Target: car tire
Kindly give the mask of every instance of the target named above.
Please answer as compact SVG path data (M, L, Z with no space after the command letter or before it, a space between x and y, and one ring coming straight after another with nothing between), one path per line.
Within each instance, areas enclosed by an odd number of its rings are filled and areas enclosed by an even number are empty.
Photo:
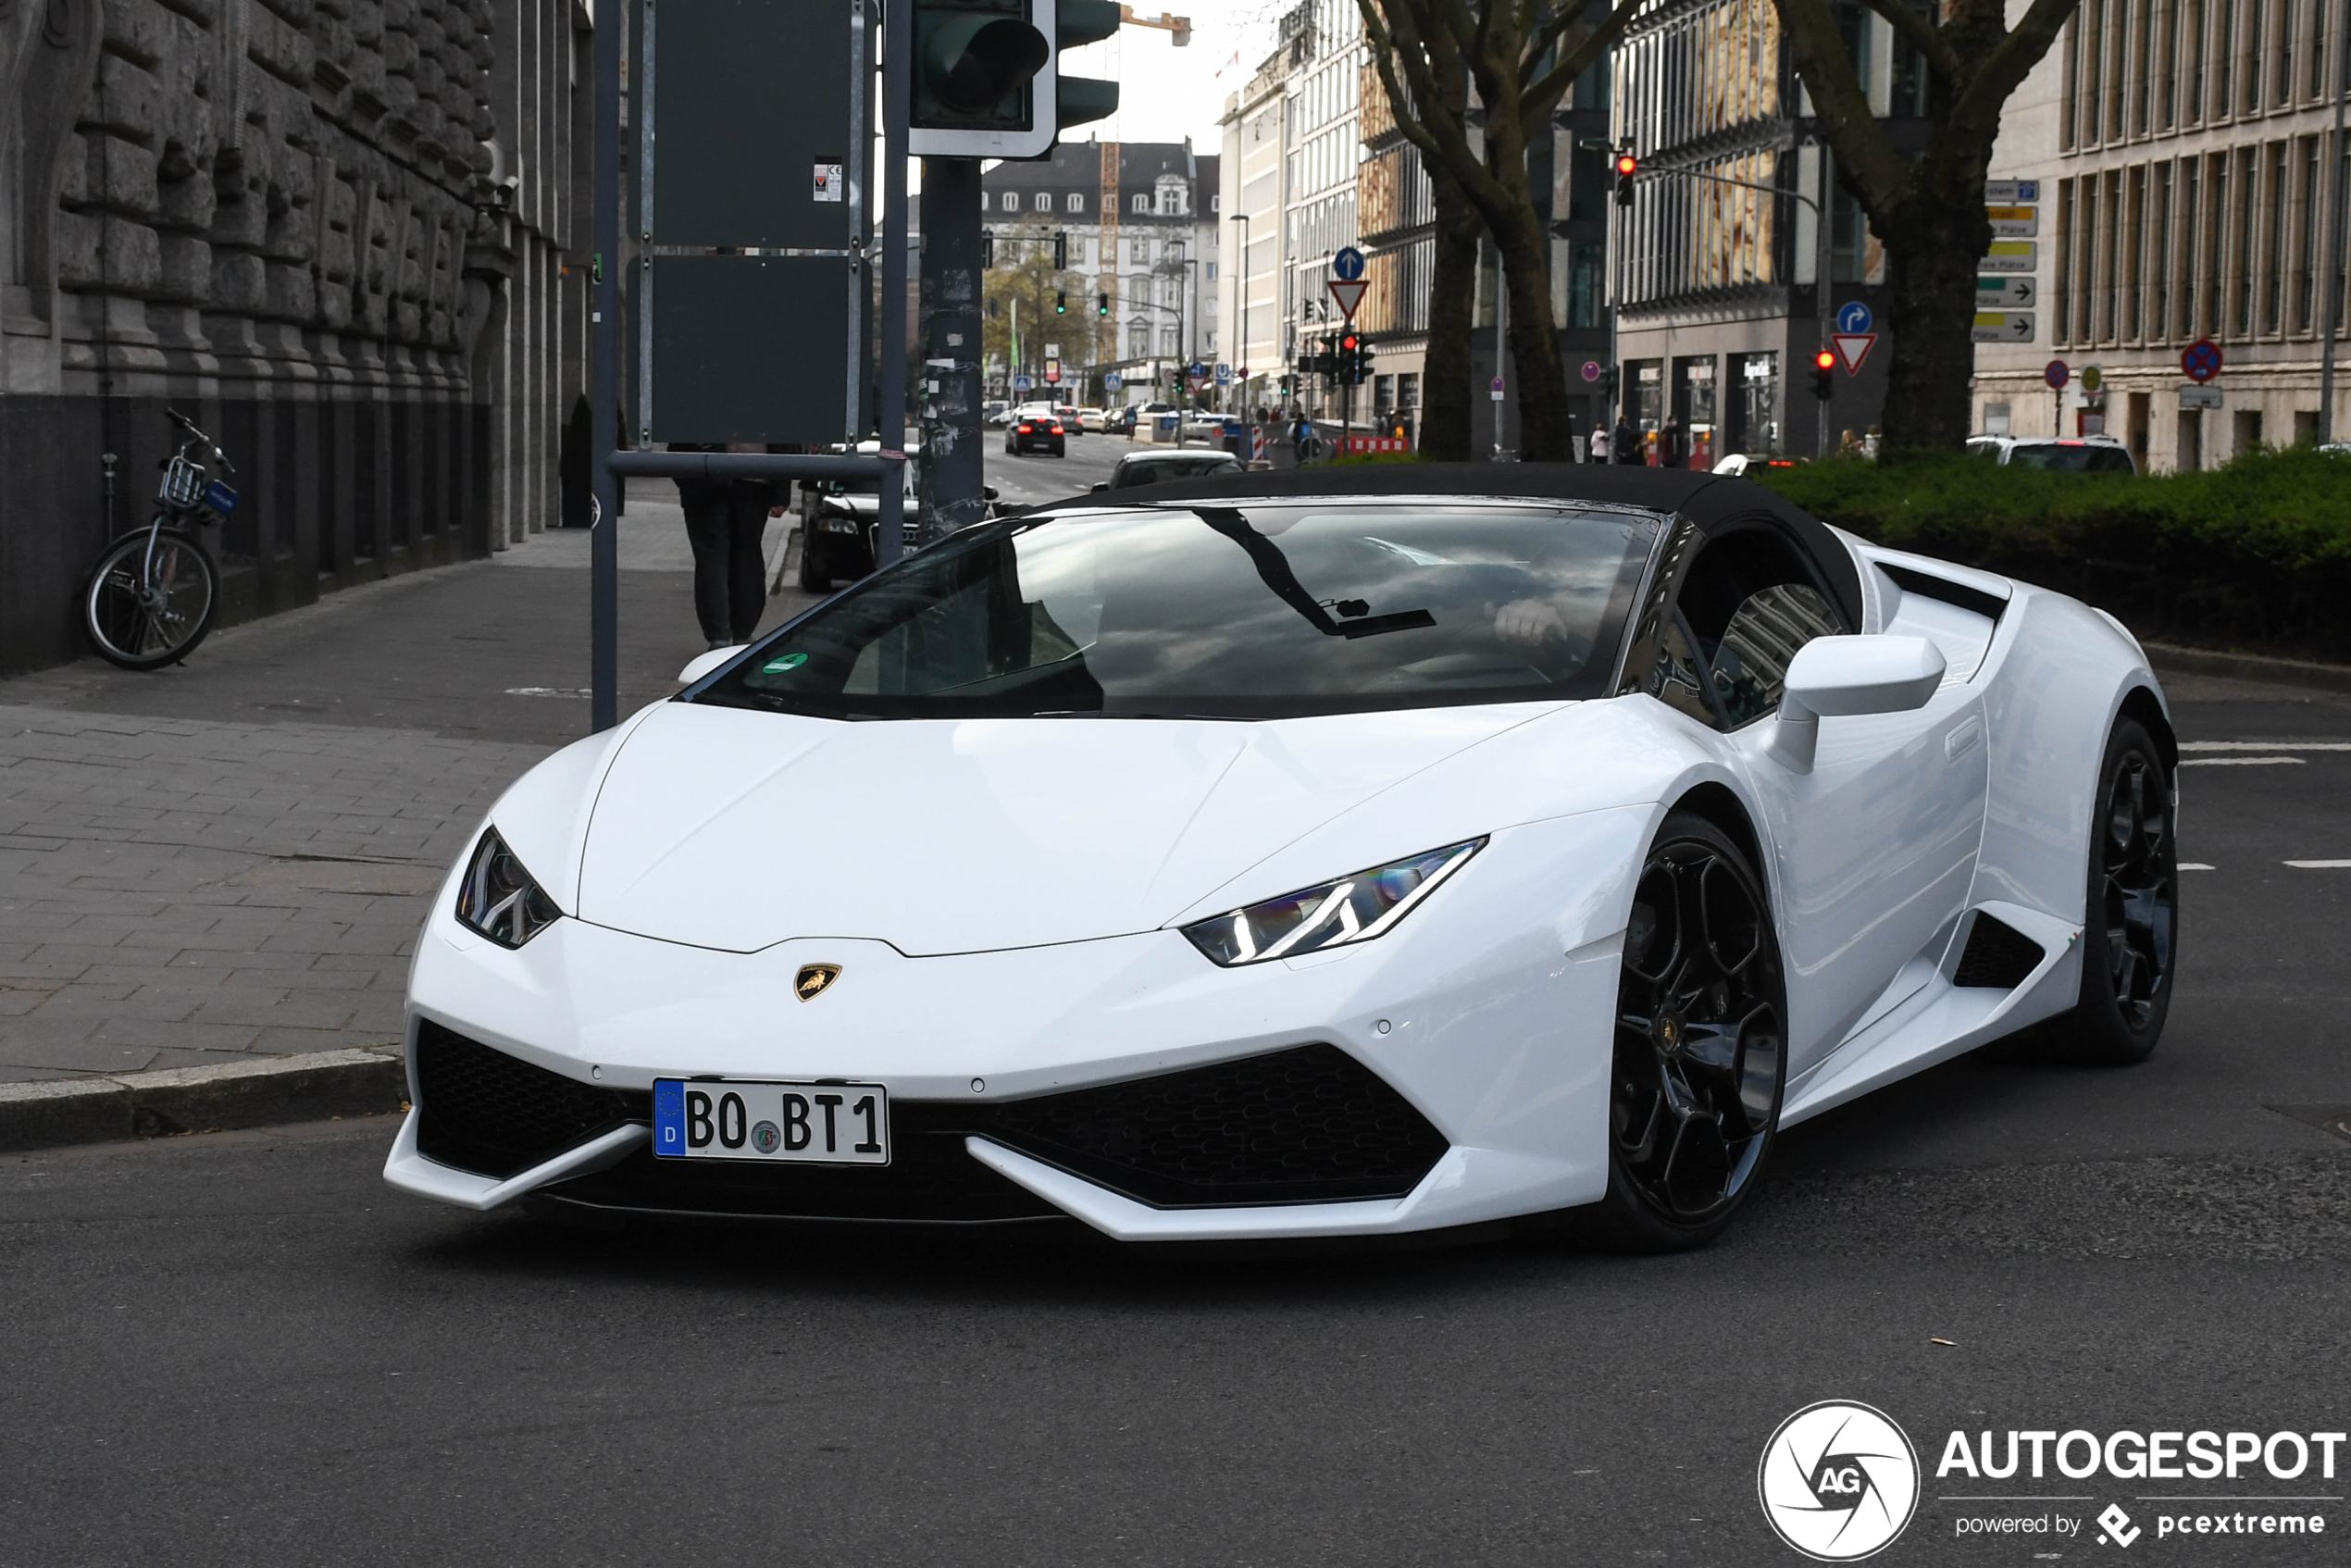
M1723 1231L1760 1186L1778 1127L1786 1076L1785 976L1764 882L1746 852L1710 820L1677 810L1669 814L1643 862L1627 926L1612 1037L1608 1123L1608 1189L1601 1201L1571 1214L1571 1230L1588 1244L1623 1251L1664 1252L1702 1246Z
M812 541L803 537L797 576L798 585L802 591L820 593L829 591L831 584L829 575L817 569L815 565L815 553Z
M2052 1053L2083 1064L2125 1065L2144 1061L2155 1050L2164 1027L2177 968L2178 886L2175 803L2162 752L2141 722L2126 717L2116 722L2104 751L2093 807L2085 893L2081 987L2075 1007L2043 1031Z

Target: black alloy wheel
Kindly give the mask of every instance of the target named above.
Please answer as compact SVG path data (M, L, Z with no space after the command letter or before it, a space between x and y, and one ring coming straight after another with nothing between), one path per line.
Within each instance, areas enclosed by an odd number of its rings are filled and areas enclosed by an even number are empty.
M1679 811L1669 815L1642 868L1625 936L1613 1046L1609 1123L1610 1176L1607 1196L1587 1215L1593 1238L1632 1251L1663 1251L1700 1245L1721 1231L1759 1185L1777 1127L1785 1079L1785 993L1779 950L1760 877L1738 847L1710 821Z
M2158 1044L2168 1012L2177 962L2178 878L2173 795L2160 753L2144 726L2127 717L2118 722L2107 746L2094 807L2083 939L2083 976L2078 1005L2061 1028L2060 1048L2080 1061L2123 1065L2144 1060Z

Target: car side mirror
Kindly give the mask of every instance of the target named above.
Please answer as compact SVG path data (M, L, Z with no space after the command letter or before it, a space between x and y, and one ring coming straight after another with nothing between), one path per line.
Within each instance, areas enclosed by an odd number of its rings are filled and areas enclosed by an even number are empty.
M679 687L690 686L718 668L744 651L747 643L707 651L689 662L679 672L676 681Z
M1787 667L1779 711L1769 748L1774 758L1795 774L1810 773L1814 764L1820 718L1910 712L1927 703L1944 679L1947 665L1940 650L1926 638L1864 634L1817 638L1802 646Z
M1105 492L1110 488L1107 481L1096 481L1090 485L1090 492Z
M991 502L999 499L999 492L996 487L990 486L983 486L983 499Z

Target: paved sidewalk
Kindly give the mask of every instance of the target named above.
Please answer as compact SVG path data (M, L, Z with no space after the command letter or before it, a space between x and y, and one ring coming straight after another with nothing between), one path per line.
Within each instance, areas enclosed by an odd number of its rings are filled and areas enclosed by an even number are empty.
M491 561L411 575L330 597L317 606L218 634L184 666L141 676L92 661L0 683L0 1081L76 1077L226 1063L395 1040L409 956L429 897L486 809L511 779L588 726L587 535L543 535ZM700 650L681 523L660 489L631 498L622 534L622 712L666 695L677 669ZM809 602L790 589L770 600L769 624Z

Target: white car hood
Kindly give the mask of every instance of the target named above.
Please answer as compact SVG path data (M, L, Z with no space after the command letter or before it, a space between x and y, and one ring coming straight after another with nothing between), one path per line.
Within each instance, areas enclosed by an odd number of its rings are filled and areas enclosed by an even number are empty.
M675 702L646 716L616 757L596 799L579 865L577 915L587 921L664 940L746 952L798 937L877 938L914 956L986 951L1087 940L1153 929L1286 845L1424 768L1564 704L1506 704L1258 722L1076 719L840 722ZM1388 852L1399 856L1433 846L1399 840Z

